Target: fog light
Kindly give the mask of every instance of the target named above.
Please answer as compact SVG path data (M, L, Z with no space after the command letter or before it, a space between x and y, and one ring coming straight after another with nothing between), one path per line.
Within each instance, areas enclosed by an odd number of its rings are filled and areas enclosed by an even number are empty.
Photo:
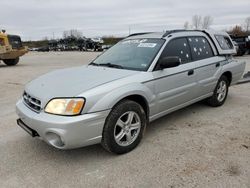
M46 138L49 143L53 146L57 148L60 148L64 146L65 145L61 138L58 134L52 132L48 132L47 134L46 132Z

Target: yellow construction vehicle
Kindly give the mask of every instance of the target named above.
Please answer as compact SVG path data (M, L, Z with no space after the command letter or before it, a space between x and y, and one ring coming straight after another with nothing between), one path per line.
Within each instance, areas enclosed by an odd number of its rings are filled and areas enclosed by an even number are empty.
M28 48L22 45L22 42L20 36L16 35L7 35L3 29L1 32L0 30L0 60L2 60L6 65L11 66L16 65L19 61L19 57L23 55L28 52Z

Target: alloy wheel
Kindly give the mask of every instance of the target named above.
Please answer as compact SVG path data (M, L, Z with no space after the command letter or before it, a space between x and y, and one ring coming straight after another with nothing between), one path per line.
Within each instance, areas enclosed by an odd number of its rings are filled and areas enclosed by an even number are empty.
M221 102L225 99L227 92L227 85L225 81L223 80L222 79L217 88L217 99L220 103Z
M135 141L138 136L140 132L141 126L141 121L139 116L136 112L132 111L128 111L130 112L126 112L120 116L116 123L114 131L114 137L117 144L121 146L127 146L131 144Z

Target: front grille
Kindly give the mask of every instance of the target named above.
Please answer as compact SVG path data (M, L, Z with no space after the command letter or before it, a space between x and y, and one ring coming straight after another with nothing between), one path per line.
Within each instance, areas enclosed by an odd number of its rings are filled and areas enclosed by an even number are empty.
M31 96L25 92L24 91L23 97L24 103L32 110L38 113L41 111L41 101Z

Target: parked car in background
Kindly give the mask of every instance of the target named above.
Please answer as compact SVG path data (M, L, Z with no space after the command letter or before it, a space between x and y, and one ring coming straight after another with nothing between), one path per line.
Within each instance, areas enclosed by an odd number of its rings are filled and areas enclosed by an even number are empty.
M237 42L233 41L233 45L235 46L236 54L234 55L237 55L239 51L239 46Z
M250 52L250 43L249 36L235 36L231 35L232 40L236 43L237 43L238 46L237 51L237 55L240 56L244 55L245 54L249 54Z
M229 86L233 85L241 78L245 68L245 63L233 59L232 54L236 53L233 43L229 36L225 32L205 31L173 30L162 33L135 34L121 41L92 61L89 65L55 71L42 76L27 84L21 98L15 106L19 117L17 124L34 137L40 137L50 145L59 149L70 149L100 143L108 151L119 154L125 153L134 149L140 142L146 127L149 123L165 115L201 100L206 100L209 105L216 107L223 105L227 97Z
M42 46L44 47L40 47L36 49L36 51L41 52L49 52L50 50L48 46Z
M247 40L246 44L247 42L246 46L247 50L248 50L248 54L250 54L250 35L248 36L247 37L246 42Z
M90 50L95 51L102 51L102 47L103 40L100 38L92 38L94 39L82 37L78 38L74 37L68 37L66 38L57 40L53 40L49 41L48 45L49 51L86 51Z

